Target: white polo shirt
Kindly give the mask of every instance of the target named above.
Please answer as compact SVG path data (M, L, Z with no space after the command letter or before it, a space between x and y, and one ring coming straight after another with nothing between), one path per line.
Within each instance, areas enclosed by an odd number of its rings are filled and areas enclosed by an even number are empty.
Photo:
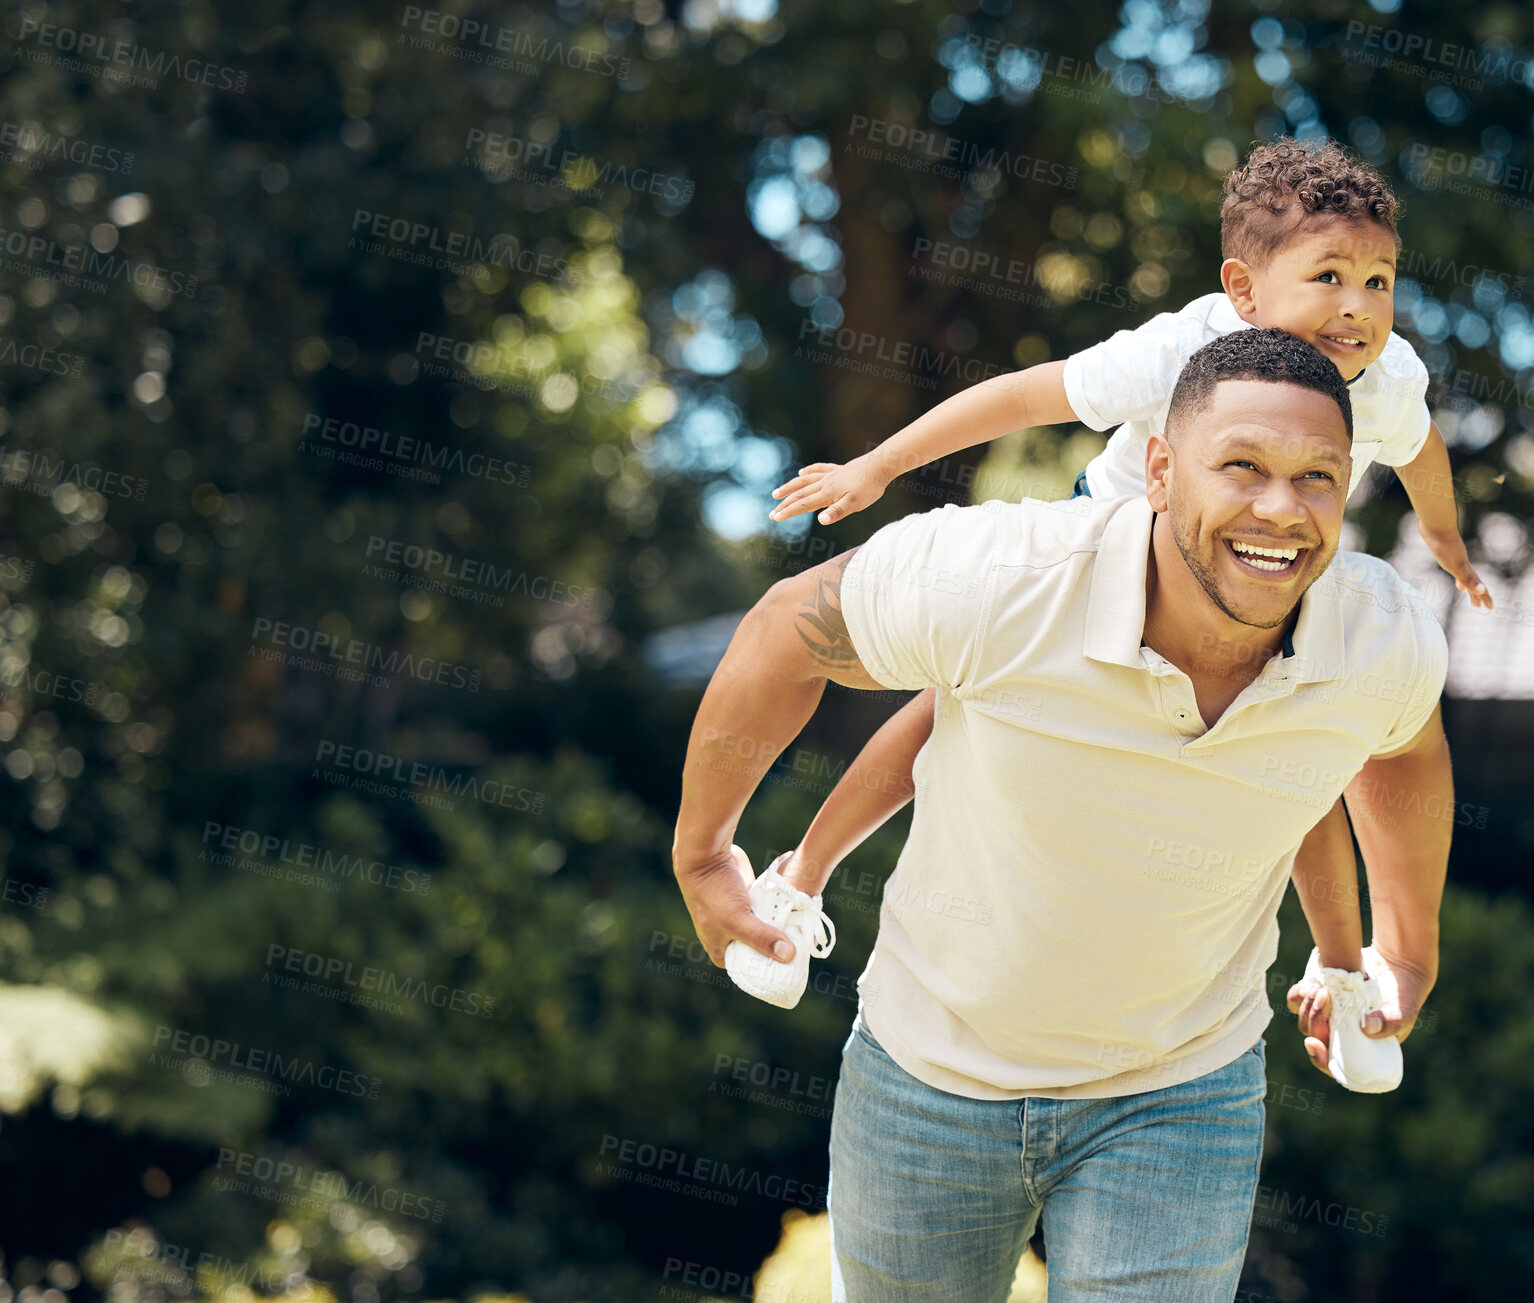
M1101 431L1118 425L1106 448L1085 469L1088 490L1097 499L1144 494L1146 449L1150 433L1163 430L1173 387L1191 353L1218 336L1249 328L1223 292L1197 297L1178 312L1160 314L1133 330L1123 330L1067 359L1062 379L1074 413L1090 428ZM1392 332L1380 357L1349 384L1354 426L1349 497L1373 462L1402 467L1414 459L1428 436L1431 418L1425 400L1430 375L1409 342Z
M848 563L841 595L847 626L867 672L889 688L937 687L934 731L915 762L917 792L910 836L884 892L876 947L858 984L869 1029L905 1071L933 1087L972 1098L1103 1097L1152 1090L1216 1070L1252 1046L1271 1018L1264 977L1277 952L1277 912L1299 844L1369 757L1401 747L1420 731L1440 697L1446 673L1446 639L1420 594L1377 557L1343 552L1304 596L1292 638L1207 731L1187 676L1141 643L1152 511L1143 497L940 508L880 528Z

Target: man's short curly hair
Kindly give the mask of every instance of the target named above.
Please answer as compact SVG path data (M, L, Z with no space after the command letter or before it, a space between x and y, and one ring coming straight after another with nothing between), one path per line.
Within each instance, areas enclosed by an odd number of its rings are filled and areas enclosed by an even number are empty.
M1354 429L1349 391L1335 364L1309 343L1276 328L1262 329L1238 329L1213 339L1192 353L1173 387L1166 419L1168 437L1205 408L1214 389L1221 381L1240 380L1291 384L1315 390L1337 402L1350 440Z
M1287 137L1254 147L1244 163L1226 176L1220 216L1222 255L1261 267L1302 229L1320 218L1338 217L1355 222L1374 221L1390 232L1398 253L1401 242L1395 224L1400 204L1383 179L1332 139L1307 144Z

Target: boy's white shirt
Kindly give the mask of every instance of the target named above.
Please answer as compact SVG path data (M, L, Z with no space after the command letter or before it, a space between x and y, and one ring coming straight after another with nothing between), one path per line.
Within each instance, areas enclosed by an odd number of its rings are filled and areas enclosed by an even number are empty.
M1159 314L1134 330L1120 330L1108 339L1067 358L1063 377L1066 394L1080 421L1098 431L1118 425L1104 450L1086 468L1087 487L1095 499L1144 494L1145 451L1150 433L1163 429L1172 389L1189 356L1217 336L1252 327L1240 317L1224 293L1212 293L1193 300L1178 312ZM1380 357L1349 385L1354 425L1350 498L1373 461L1399 467L1414 460L1428 436L1431 420L1425 399L1429 375L1410 343L1392 331Z

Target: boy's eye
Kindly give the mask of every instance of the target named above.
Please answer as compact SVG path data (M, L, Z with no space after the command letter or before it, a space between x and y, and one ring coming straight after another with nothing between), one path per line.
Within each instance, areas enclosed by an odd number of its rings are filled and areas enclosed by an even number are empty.
M1386 278L1377 275L1370 278L1367 283L1368 287L1384 290L1389 290L1390 286Z
M1325 280L1329 278L1333 281L1337 279L1336 273L1331 271L1324 271L1315 278L1318 280Z

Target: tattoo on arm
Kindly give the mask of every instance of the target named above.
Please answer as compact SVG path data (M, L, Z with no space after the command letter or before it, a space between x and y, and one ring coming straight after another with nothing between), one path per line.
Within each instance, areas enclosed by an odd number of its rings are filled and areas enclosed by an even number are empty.
M819 577L815 593L804 601L796 617L795 628L817 666L829 671L844 671L861 668L861 663L852 642L841 607L840 590L844 566L838 566L834 570Z

